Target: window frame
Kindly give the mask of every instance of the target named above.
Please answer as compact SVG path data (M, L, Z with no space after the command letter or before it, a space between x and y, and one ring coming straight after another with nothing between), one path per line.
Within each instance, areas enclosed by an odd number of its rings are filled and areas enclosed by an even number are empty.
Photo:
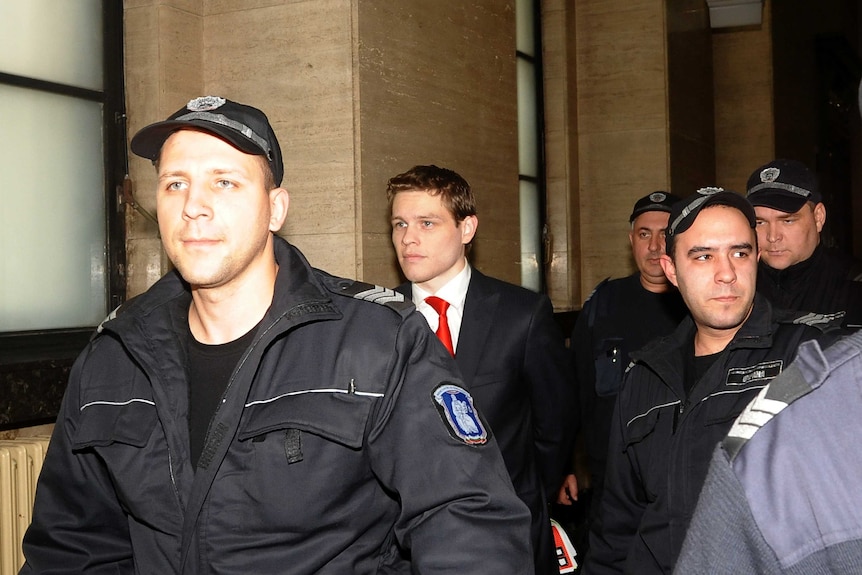
M542 0L533 0L533 36L534 40L533 55L528 54L516 49L516 60L522 60L531 65L535 78L535 100L536 104L535 133L537 148L537 177L519 173L518 178L519 183L528 181L536 186L538 199L539 227L541 235L539 243L538 266L539 293L547 294L548 290L547 273L547 267L549 260L549 230L547 218L546 146L545 135L544 77L542 55L543 44L542 35Z
M67 96L99 103L103 106L103 148L107 286L105 314L124 302L126 297L125 254L126 231L123 198L123 185L128 173L128 164L123 59L123 4L112 0L102 0L104 84L100 91L0 72L0 84ZM10 429L54 422L72 365L89 340L96 326L82 328L8 332L0 332L0 407L0 430Z

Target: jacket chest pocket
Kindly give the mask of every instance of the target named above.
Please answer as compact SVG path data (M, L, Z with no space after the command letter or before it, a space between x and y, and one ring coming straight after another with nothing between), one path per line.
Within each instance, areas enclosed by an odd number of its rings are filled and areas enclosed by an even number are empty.
M157 416L154 403L151 399L135 398L122 401L94 401L81 407L81 417L79 426L73 437L73 449L83 449L89 447L126 446L140 449L147 445L157 421Z
M778 359L765 361L748 366L730 368L726 373L724 386L704 399L705 407L705 424L713 425L732 422L765 386L783 370L783 361Z
M272 399L252 401L246 406L238 436L239 441L254 440L261 441L262 437L275 431L297 430L315 435L329 441L351 449L358 449L362 446L365 430L373 401L373 396L329 390L307 390L283 395Z
M118 499L128 513L139 520L152 523L167 531L178 528L182 521L173 486L170 455L164 436L160 431L155 405L150 399L133 399L116 402L93 402L82 407L78 428L72 436L72 449L83 457L93 451L103 463L111 477Z
M622 382L627 361L628 356L623 347L623 338L605 338L600 341L593 352L597 395L601 397L612 396L618 392Z
M704 414L704 421L707 426L724 425L729 429L731 424L755 397L766 384L761 384L726 390L713 394L703 400L705 409Z
M675 416L680 402L674 402L660 407L654 407L643 414L631 419L626 426L625 441L625 449L631 459L635 462L648 503L654 501L665 485L671 438L671 421Z
M252 401L246 406L235 444L231 449L213 486L214 495L230 512L223 527L287 533L304 532L334 528L330 523L338 519L324 508L334 493L353 494L357 506L372 505L370 501L359 502L368 485L375 482L364 446L366 429L375 399L354 394L322 391L299 393L261 402Z

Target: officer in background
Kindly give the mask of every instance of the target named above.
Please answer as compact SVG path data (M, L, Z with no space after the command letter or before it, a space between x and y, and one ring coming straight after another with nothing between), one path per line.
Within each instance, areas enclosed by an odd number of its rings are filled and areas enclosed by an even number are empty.
M751 174L747 184L747 196L756 211L758 240L762 251L758 272L758 291L770 299L776 307L827 314L833 313L846 314L845 323L862 326L862 265L849 256L823 245L821 237L827 214L816 176L803 163L788 159L777 159L758 168Z
M605 280L598 285L584 303L571 336L571 347L574 358L580 398L583 441L586 453L589 476L586 485L581 485L580 504L588 506L588 523L596 519L602 489L610 428L615 399L623 380L624 371L630 361L629 355L656 337L670 333L688 313L678 290L667 280L659 260L665 252L665 233L671 208L680 198L663 191L655 191L636 201L629 219L631 226L629 237L633 257L638 271L625 278ZM558 504L571 505L577 494L572 473L558 493Z

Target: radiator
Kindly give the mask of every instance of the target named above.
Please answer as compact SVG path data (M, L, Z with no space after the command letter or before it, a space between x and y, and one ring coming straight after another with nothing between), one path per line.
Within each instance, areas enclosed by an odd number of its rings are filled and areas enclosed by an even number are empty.
M0 575L16 575L23 564L22 540L25 532L30 523L36 485L49 440L48 436L37 436L6 440L0 440Z

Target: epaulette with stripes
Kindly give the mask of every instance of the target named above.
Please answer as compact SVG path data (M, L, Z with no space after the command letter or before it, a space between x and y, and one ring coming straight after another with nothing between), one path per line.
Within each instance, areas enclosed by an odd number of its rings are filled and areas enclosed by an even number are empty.
M791 364L775 379L762 389L737 418L723 442L731 462L748 440L752 438L754 434L785 408L796 400L812 391L813 387L806 380L801 370L796 365Z
M841 327L846 311L840 311L833 313L806 313L792 319L791 323L807 325L819 329L824 332L832 329L836 329Z
M369 283L357 281L345 280L340 282L339 289L337 293L357 299L367 301L392 308L398 311L412 310L414 306L413 302L406 299L404 295L391 289Z
M103 331L104 327L104 324L114 319L130 306L130 304L137 299L137 296L130 299L119 305L115 308L100 322L95 331L91 337L91 340Z

